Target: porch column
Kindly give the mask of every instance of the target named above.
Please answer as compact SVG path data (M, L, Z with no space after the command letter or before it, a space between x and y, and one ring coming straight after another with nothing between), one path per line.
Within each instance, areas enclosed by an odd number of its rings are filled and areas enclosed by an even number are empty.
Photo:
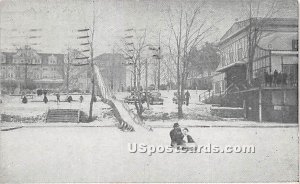
M262 122L262 91L260 87L259 90L259 122Z

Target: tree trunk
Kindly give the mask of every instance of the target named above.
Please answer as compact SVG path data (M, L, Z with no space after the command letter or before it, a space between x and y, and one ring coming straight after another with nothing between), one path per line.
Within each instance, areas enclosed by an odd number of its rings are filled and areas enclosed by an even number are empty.
M138 78L137 83L138 93L137 97L138 95L138 114L140 118L142 118L143 108L141 98L140 84L141 78L141 62L139 57L138 66Z
M68 56L67 71L67 76L65 77L67 77L66 81L67 95L68 97L69 93L69 77L70 73L69 75L70 71L70 63L69 50L68 52Z
M146 90L145 88L146 95L147 109L149 109L149 105L148 90L148 62L146 58L145 65L145 71L146 69L145 73L146 72L145 76L145 80L146 84L145 83Z
M177 60L177 95L178 111L178 117L179 119L183 117L182 105L181 90L182 85L181 87L180 74L180 53L178 53Z

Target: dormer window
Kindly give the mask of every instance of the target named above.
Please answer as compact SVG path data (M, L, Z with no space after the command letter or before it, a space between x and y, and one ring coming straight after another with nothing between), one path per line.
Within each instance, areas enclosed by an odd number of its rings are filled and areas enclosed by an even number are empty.
M57 64L57 58L52 54L53 55L49 56L48 60L49 62L49 64Z

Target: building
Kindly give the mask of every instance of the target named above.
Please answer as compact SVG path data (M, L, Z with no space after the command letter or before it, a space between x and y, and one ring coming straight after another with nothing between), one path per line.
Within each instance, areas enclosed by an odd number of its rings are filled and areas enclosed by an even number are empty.
M39 53L35 50L29 47L30 46L26 46L17 50L17 52L4 52L0 53L1 63L1 72L2 90L7 91L11 93L18 93L25 87L25 83L29 89L39 88L48 89L55 89L60 87L63 83L64 74L63 70L64 60L64 54L43 53Z
M107 87L108 87L113 91L125 91L126 89L126 71L127 71L125 63L125 59L122 54L114 53L106 53L98 56L94 58L94 62L99 68L105 83Z
M221 39L219 45L221 52L221 61L217 69L218 74L214 76L213 88L214 94L220 94L231 99L230 96L234 96L241 101L234 103L245 108L246 116L249 120L264 121L298 122L298 102L297 104L298 86L298 19L282 18L254 18L234 23ZM250 20L253 28L260 37L254 49L253 60L249 60L249 36ZM238 95L242 98L237 98Z

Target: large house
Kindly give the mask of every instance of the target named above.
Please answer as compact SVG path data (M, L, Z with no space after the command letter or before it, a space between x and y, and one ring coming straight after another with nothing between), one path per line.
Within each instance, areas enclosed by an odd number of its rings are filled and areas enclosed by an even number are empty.
M64 73L63 75L64 54L43 53L39 53L35 50L30 48L29 46L26 46L17 50L17 52L4 52L0 53L1 63L1 75L0 75L2 83L14 84L15 86L14 90L10 90L11 93L16 92L15 89L21 90L22 86L29 81L35 84L35 88L55 89L63 84ZM9 90L3 88L9 88L9 86L2 85L2 90Z
M235 99L241 99L237 104L245 108L246 116L249 120L266 121L298 122L298 105L297 101L298 89L298 19L284 18L253 18L247 20L234 23L221 39L219 45L221 52L221 61L216 71L218 72L213 78L213 90L215 94L219 94L225 97L235 96ZM256 47L252 47L255 51L251 61L249 55L249 40L250 26L259 36Z
M125 60L122 54L114 53L106 53L98 56L94 58L94 62L99 68L105 83L107 87L108 87L113 91L125 91L126 89L126 70Z

